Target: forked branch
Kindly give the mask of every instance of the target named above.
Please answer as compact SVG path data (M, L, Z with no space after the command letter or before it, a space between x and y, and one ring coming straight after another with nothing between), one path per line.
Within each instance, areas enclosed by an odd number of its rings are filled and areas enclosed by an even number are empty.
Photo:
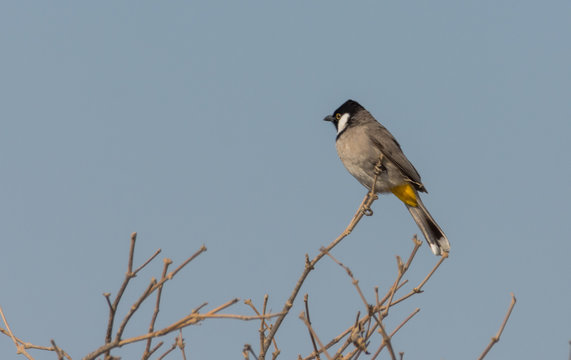
M317 263L322 258L346 237L351 233L363 216L368 216L372 215L371 205L378 197L375 190L375 186L377 179L381 172L383 156L381 156L375 168L375 175L371 189L364 198L356 213L349 224L341 234L326 247L320 251L310 262L307 258L304 269L293 290L289 297L286 301L281 312L283 314L277 318L270 331L266 337L260 350L259 359L263 360L268 350L277 331L292 307L302 285L309 274L314 268Z

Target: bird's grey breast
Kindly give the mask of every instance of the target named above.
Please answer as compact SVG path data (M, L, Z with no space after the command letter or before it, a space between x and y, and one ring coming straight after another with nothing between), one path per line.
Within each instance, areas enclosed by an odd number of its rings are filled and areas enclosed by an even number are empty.
M337 151L340 158L347 170L364 185L368 187L372 184L374 167L379 158L380 150L371 140L367 132L367 127L350 127L337 138L336 145Z

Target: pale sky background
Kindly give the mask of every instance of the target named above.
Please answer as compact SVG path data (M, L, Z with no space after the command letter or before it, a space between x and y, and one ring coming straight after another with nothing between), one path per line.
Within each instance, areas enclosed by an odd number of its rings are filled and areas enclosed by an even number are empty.
M302 271L305 252L314 255L344 229L366 191L343 167L334 148L335 129L321 119L350 97L360 102L390 129L420 173L428 191L423 200L450 238L452 254L426 286L424 293L395 308L386 324L391 330L417 306L422 310L392 340L396 351L405 351L405 359L476 359L501 324L513 291L519 301L500 341L487 359L567 359L571 334L571 224L569 205L571 198L571 2L567 1L240 1L227 2L139 1L55 2L5 1L0 5L1 80L0 175L0 302L16 335L35 344L48 345L50 338L78 359L103 343L108 310L102 292L116 293L124 275L130 232L139 232L135 263L140 264L159 247L178 264L204 244L209 249L167 286L158 326L167 325L207 300L210 309L235 297L250 298L260 307L265 293L270 295L269 309L279 311ZM385 289L395 280L395 255L408 256L417 227L406 210L394 197L384 196L373 206L375 213L332 253L352 269L371 302L375 285ZM325 258L308 279L277 337L284 360L308 355L313 347L299 316L303 294L309 293L312 321L324 342L348 328L363 305L343 270ZM257 347L259 322L216 320L183 331L191 359L239 359L245 342ZM416 285L437 261L424 243L407 278ZM161 260L137 277L124 300L133 301L151 277L160 275ZM137 335L147 329L149 306L130 325L127 335ZM18 358L10 339L1 336L0 359ZM126 359L139 358L140 345L116 352ZM245 305L237 304L225 313L252 314ZM54 354L32 352L39 359L56 359Z

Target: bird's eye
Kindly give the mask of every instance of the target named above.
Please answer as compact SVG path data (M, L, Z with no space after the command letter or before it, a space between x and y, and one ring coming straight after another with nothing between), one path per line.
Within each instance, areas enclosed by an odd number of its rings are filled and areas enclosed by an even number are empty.
M338 112L335 116L336 119L339 120L340 120L341 116L340 112L339 114Z

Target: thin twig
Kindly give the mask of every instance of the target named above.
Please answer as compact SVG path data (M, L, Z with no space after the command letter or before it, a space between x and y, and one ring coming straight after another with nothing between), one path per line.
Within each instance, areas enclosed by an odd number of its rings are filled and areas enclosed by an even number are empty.
M183 359L184 360L186 360L185 347L184 339L182 337L182 331L181 329L179 335L176 336L175 339L174 343L156 360L161 360L165 358L168 354L175 350L178 347L181 351ZM159 343L162 345L163 341ZM157 348L157 346L154 347Z
M391 338L407 323L410 319L420 311L420 308L417 308L395 328L389 336ZM371 358L371 360L375 360L386 345L383 341L379 348Z
M316 355L316 359L320 359L319 353L315 339L312 332L308 329L309 333L312 344ZM304 296L304 301L307 319L308 324L311 325L311 322L309 313L308 296L307 292Z
M179 334L177 338L174 340L176 340L175 344L176 343L178 347L181 351L181 353L183 360L185 360L187 359L185 351L186 343L185 345L184 339L182 336L182 329L179 329Z
M391 287L382 299L378 301L375 307L375 311L377 311L384 308L383 305L393 293L393 286L391 286ZM400 283L396 288L395 292L394 293L398 292L402 287L408 283L408 280L405 279L404 281L400 282ZM391 303L394 304L394 302Z
M64 354L59 347L58 347L53 339L51 339L51 343L57 356L58 356L58 360L63 360L64 358Z
M216 314L239 301L239 299L235 298L215 308L204 314L200 314L194 311L188 315L168 326L164 328L151 333L147 333L127 339L120 340L116 338L110 343L105 344L83 358L83 360L94 360L100 355L109 351L115 348L124 346L128 344L143 341L152 338L160 337L188 326L196 324L206 319L221 318L225 318L241 320L257 320L264 316L267 319L277 317L282 315L281 313L261 315L262 316L245 316L230 314Z
M30 349L48 351L54 351L55 353L55 349L52 347L35 345L24 341L15 336L14 337L18 343L26 349ZM0 328L0 332L9 337L12 338L12 337L8 331L2 328ZM71 360L71 359L70 355L60 348L58 349L61 351L65 358Z
M342 233L325 248L326 252L321 251L314 259L309 262L307 260L303 271L288 299L287 299L281 312L283 315L277 318L268 335L265 340L259 356L261 360L265 359L265 355L270 346L272 340L283 321L289 312L298 294L300 289L311 270L313 270L316 264L326 253L330 251L341 241L351 233L363 216L372 214L370 207L371 205L378 197L375 191L375 185L380 172L375 171L373 182L371 189L364 198L358 210L349 224ZM376 168L381 168L383 157L381 155Z
M328 360L332 360L334 359L330 356L317 335L309 322L305 313L303 312L302 311L299 317L304 323L312 335L313 339L314 337L319 344L320 348L320 349L316 351L316 355L322 352L324 353Z
M513 309L515 305L516 301L515 295L511 292L511 301L508 310L500 327L498 331L494 337L492 337L490 342L486 348L483 352L478 358L478 360L480 360L484 358L494 345L496 343L500 340L500 337L505 327Z
M151 348L148 352L149 353L145 353L142 355L147 357L145 358L148 358L154 354L164 343L163 341L160 341Z
M448 252L443 252L442 256L441 257L437 263L430 272L417 287L413 288L409 293L396 300L391 302L384 306L389 306L391 307L405 300L414 295L422 292L422 288L434 273L440 266L448 256Z
M105 343L111 342L111 339L114 325L116 312L120 301L127 287L130 280L137 275L137 273L152 261L161 251L161 249L159 249L140 266L133 272L133 265L134 255L137 233L133 232L130 238L130 246L128 260L128 268L123 282L112 304L111 304L109 299L110 293L103 293L109 306L108 324L105 339ZM109 351L105 355L105 359L109 359L110 357Z
M109 306L109 317L105 344L84 358L87 359L93 359L103 353L106 360L111 358L110 354L110 350L116 347L123 345L122 335L129 321L140 306L154 291L158 290L157 300L150 327L154 328L154 324L159 311L160 299L160 294L162 287L165 282L170 280L183 268L207 249L204 245L196 252L170 273L166 275L166 265L161 278L158 282L153 278L148 286L135 303L130 308L128 312L123 319L116 334L115 339L111 340L111 333L114 325L117 308L130 280L142 269L146 266L160 253L160 249L158 250L133 272L133 262L136 239L136 233L132 233L128 261L128 268L123 282L113 302L110 302L108 293L104 294ZM155 337L164 335L156 335L157 331L148 330L149 336L143 338L137 337L136 341L151 339ZM201 321L203 315L197 314L198 310L190 316L197 316L198 321ZM189 324L181 324L180 328L193 324L192 320ZM145 351L150 352L150 346L148 342ZM171 328L167 333L179 329L177 328ZM127 343L133 342L133 337L128 341ZM95 357L89 357L96 353Z
M323 248L321 248L321 251L323 251L337 264L344 269L352 281L352 283L355 287L358 293L366 308L370 307L369 306L369 305L361 289L360 290L359 282L354 276L352 271L351 271L349 267L348 267L338 260L336 258Z
M248 299L244 300L244 303L252 308L256 315L265 315L266 313L268 298L268 294L265 294L264 299L262 313L259 312L253 303L251 299ZM263 344L265 337L265 332L267 328L266 319L262 318L260 322L259 334L260 340L260 349L263 345Z
M134 271L133 270L133 274L135 277L138 273L140 271L147 265L155 258L160 254L162 250L161 249L157 249L154 254L149 257L145 262Z
M179 271L198 256L204 252L208 250L207 249L203 244L200 249L187 259L172 272L167 275L167 277L169 280L173 278Z
M9 336L10 336L17 350L17 354L23 354L24 356L30 360L34 360L33 359L22 344L18 342L9 325L6 319L3 311L1 307L0 308L0 315L4 323Z
M421 293L423 291L421 289L428 280L436 270L442 263L448 254L444 253L437 263L429 273L420 284L419 286L413 289L410 293L395 301L389 300L387 304L379 307L378 305L374 308L374 312L384 309L385 311L389 308L415 294ZM416 237L412 239L415 243L415 246L408 261L406 265L402 266L402 262L398 257L399 271L399 275L397 278L402 278L402 274L404 274L408 269L415 254L417 250L421 243L420 243ZM396 280L395 282L389 291L389 297L385 296L381 303L383 303L395 293L395 287L397 284ZM376 330L377 325L375 325L368 334L366 338L369 339L371 336L373 331ZM399 286L397 289L401 287ZM383 314L385 313L383 310Z
M105 298L108 305L109 310L111 311L113 307L111 303L110 298L111 294L107 292L102 294Z
M414 289L416 292L420 292L421 289L424 285L430 278L441 264L442 264L444 260L448 258L448 252L443 252L443 253L440 259L433 269L431 271L425 278L418 287Z
M160 288L161 288L164 283L170 280L183 268L187 265L198 256L207 250L207 248L203 245L202 244L201 248L188 258L178 267L173 271L166 275L166 277L157 282L151 290L151 293Z
M388 299L388 302L389 306L386 306L385 309L381 315L383 317L387 317L388 315L389 309L395 293L400 281L403 276L405 272L404 266L400 257L398 256L395 258L397 259L397 263L398 273L397 278L394 283L390 290L390 295Z
M256 354L254 352L250 344L245 344L243 350L243 355L246 360L250 359L248 353L252 354L255 360L258 360L258 358Z
M175 350L177 346L176 341L166 350L166 351L157 358L157 360L161 360L165 358L168 354Z
M386 302L388 298L406 284L407 280L404 281L399 284L397 283L401 280L395 280L395 281L387 293L382 300L378 300L376 306L373 308L371 313L377 312L383 308L382 304ZM416 237L413 237L414 246L407 262L405 266L399 266L400 279L404 273L409 268L418 249L422 243ZM326 348L329 348L338 342L348 334L354 330L354 326L352 326L339 335L326 345ZM342 352L351 344L351 340L349 337L342 346L337 350L336 357L341 356ZM376 329L377 325L376 322L373 327L368 329L364 341L367 341L372 335ZM371 314L367 314L360 322L359 326L363 327L365 323L370 323ZM313 357L309 357L305 359L310 359ZM375 297L378 299L378 295Z
M149 327L148 332L153 332L157 317L159 312L160 306L160 302L163 288L161 286L157 292L155 307L153 313ZM163 259L163 269L161 279L165 279L168 269L169 265L172 264L172 260L167 258ZM147 342L144 353L142 359L147 359L151 356L150 350L152 342L152 339L148 339Z
M109 309L108 325L105 338L105 343L111 342L114 322L116 311L121 298L129 282L132 277L132 271L134 252L137 234L136 232L132 232L130 239L130 246L128 258L128 268L126 273L125 278L112 304ZM104 294L109 304L109 296L106 296L109 293ZM108 352L105 357L107 358L110 354Z
M395 293L407 283L407 280L402 281L398 285L396 280L382 300L377 300L377 304L373 307L372 311L373 313L384 310L388 306L392 306L422 291L421 289L443 261L444 256L437 263L430 272L420 284L408 294L399 299L386 304L385 304L391 295ZM324 348L329 349L333 346L338 343L346 337L346 339L341 347L336 352L335 358L340 358L342 354L345 350L352 342L350 337L347 337L356 328L354 324L330 341ZM422 243L415 237L413 237L414 246L406 264L402 265L402 260L400 268L404 272L409 269L416 253ZM378 325L376 322L373 322L373 326L368 329L364 338L364 341L368 341L377 329ZM359 325L361 327L371 323L371 315L367 314L360 320ZM348 355L345 358L351 359L360 349L355 349ZM303 359L306 360L310 360L316 357L313 355L309 355ZM397 286L395 291L395 285Z
M416 308L415 310L396 327L390 335L391 339L408 321L420 311L420 308Z
M391 356L391 360L396 360L396 358L392 345L391 341L391 337L387 334L383 324L381 318L377 318L374 313L370 314L377 323L379 328L379 332L381 333L383 339L383 343L387 348Z
M263 346L263 342L265 338L265 332L267 328L268 330L268 326L265 319L261 319L260 326L261 333L260 336L260 347ZM265 315L267 311L267 306L269 298L269 294L265 294L264 297L263 303L262 314ZM275 336L274 338L274 345L277 350L277 346Z
M156 290L161 289L163 284L167 281L172 279L181 269L206 250L206 248L203 244L200 249L194 254L188 258L174 271L165 276L158 282L153 277L150 283L146 290L142 294L136 302L132 305L127 314L122 321L121 325L120 325L115 337L115 341L121 341L122 334L130 319L144 301Z
M152 278L149 284L137 301L131 306L127 314L122 321L116 334L115 339L120 341L123 333L129 321L135 312L139 309L140 305L144 302L152 292L153 287L157 282L155 278Z
M205 315L201 315L199 316L200 320L209 319L219 318L222 319L233 319L247 321L265 319L269 319L282 315L281 313L274 313L276 314L255 315L251 316L232 314L219 314Z
M410 256L409 257L407 263L403 265L401 259L397 255L397 259L398 273L397 278L391 288L388 303L389 305L385 309L382 315L382 317L388 316L388 312L393 299L395 293L399 287L399 284L402 278L409 268L418 250L422 243L415 234L413 238L414 246ZM380 302L384 304L386 297Z

